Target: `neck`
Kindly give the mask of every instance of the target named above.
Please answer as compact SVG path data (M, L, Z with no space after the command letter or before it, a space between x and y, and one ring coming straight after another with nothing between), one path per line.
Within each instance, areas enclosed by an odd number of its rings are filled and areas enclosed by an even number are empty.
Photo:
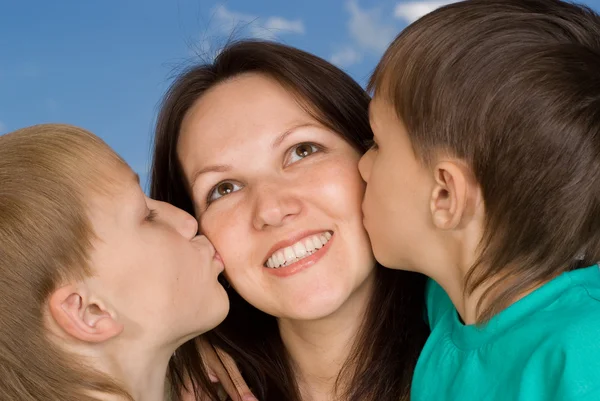
M147 348L139 347L137 350L134 344L126 352L122 352L113 360L108 373L112 373L116 377L120 377L130 395L137 401L165 401L166 390L165 388L168 363L175 349L167 349Z
M86 352L87 359L96 361L92 367L112 378L136 401L166 401L166 377L169 360L176 349L177 345L163 346L150 345L142 339L136 341L115 339L113 343L100 346L96 349ZM106 395L94 394L103 401L123 401L123 397L112 395Z
M308 401L330 400L334 398L339 374L354 347L354 343L361 328L367 307L373 290L375 270L369 277L351 296L340 308L330 315L317 320L304 321L280 319L279 326L282 340L290 356L297 378L303 400ZM343 379L339 384L343 387L346 383Z
M465 325L478 324L480 312L494 302L498 302L500 293L503 289L515 287L521 281L521 277L515 276L509 276L502 279L502 283L496 286L498 279L494 277L487 279L471 292L467 292L465 283L467 275L474 265L478 254L478 242L471 242L465 241L461 243L454 242L450 244L445 253L438 261L437 266L444 266L444 270L440 272L436 269L429 269L433 274L427 274L442 286L450 298L462 320ZM514 295L509 299L501 300L503 309L523 298L546 282L538 282ZM485 269L487 266L478 266L477 269ZM488 292L485 298L482 296ZM494 286L492 290L487 290Z
M430 264L424 270L419 270L433 279L443 288L450 298L465 325L477 323L477 305L486 287L481 286L471 293L466 292L465 280L469 272L476 261L479 254L479 246L483 232L481 227L475 223L457 232L444 233L436 238L431 239L433 249L439 249L438 253L429 251Z
M447 293L461 318L464 323L469 325L477 323L477 306L485 288L482 286L478 288L472 293L468 294L464 285L465 279L465 275L456 275L459 277L445 278L434 278L442 287Z

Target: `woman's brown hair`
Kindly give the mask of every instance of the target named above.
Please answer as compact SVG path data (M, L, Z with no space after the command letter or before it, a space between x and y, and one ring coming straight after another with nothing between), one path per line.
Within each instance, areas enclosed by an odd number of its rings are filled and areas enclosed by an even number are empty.
M48 316L47 299L64 282L93 274L87 260L94 235L88 216L89 197L94 193L101 193L110 187L106 170L110 166L127 166L102 140L81 129L65 125L38 125L0 136L0 399L15 401L95 401L94 393L113 393L131 399L118 383L86 366L84 361L66 353L47 331Z
M182 120L193 104L209 90L222 82L240 75L250 73L262 74L276 81L296 96L300 104L321 123L337 133L361 153L366 152L366 145L372 138L368 117L369 95L345 73L324 60L303 51L277 43L262 41L241 41L228 45L213 62L194 66L180 75L171 86L164 99L157 121L151 183L151 195L157 199L169 202L193 214L194 209L177 153L177 146ZM412 273L388 270L378 266L376 270L375 288L362 327L349 357L338 380L345 385L340 389L340 399L351 401L393 401L408 400L414 366L428 333L423 317L425 277ZM256 396L262 401L300 401L300 396L290 360L280 337L276 318L259 311L244 300L232 288L228 288L232 308L224 323L207 336L210 341L230 354L239 365L245 379ZM173 360L173 377L182 377L187 371L193 379L200 367L196 345L193 341L186 344Z
M395 39L376 68L369 85L375 96L389 102L405 125L416 153L425 165L432 162L435 152L443 151L466 161L472 169L482 190L486 215L486 222L480 257L467 276L467 292L471 292L483 284L490 284L480 302L486 301L490 305L480 311L479 321L486 321L521 294L565 271L595 264L600 258L600 16L587 7L557 0L471 0L457 3L438 9L410 26Z

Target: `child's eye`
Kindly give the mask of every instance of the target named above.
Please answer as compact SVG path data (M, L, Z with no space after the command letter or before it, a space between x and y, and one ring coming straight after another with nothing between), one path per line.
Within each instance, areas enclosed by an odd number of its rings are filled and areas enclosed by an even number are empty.
M207 205L219 199L224 196L228 195L242 188L242 186L234 182L230 181L222 181L213 187L209 192L207 198Z
M312 143L301 143L292 147L289 152L287 163L288 165L296 162L301 159L305 158L315 153L320 151L321 149L320 147Z
M154 221L156 216L157 216L157 211L154 209L149 209L149 211L145 218L145 221L149 222L153 222Z

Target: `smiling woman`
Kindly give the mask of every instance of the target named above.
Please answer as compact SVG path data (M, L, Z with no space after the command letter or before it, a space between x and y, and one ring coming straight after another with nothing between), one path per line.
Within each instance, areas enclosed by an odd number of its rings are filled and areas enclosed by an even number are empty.
M194 213L202 231L213 243L224 262L232 308L227 320L209 336L214 344L228 352L239 365L246 381L260 401L339 400L405 400L408 396L413 367L428 331L423 320L423 278L415 274L381 269L376 263L362 222L361 201L365 189L356 165L372 136L368 120L369 96L349 76L325 61L307 53L275 43L246 41L228 46L212 64L195 66L177 79L166 97L158 120L152 180L152 195ZM173 368L181 377L183 369L194 377L196 346L190 342Z
M200 217L201 229L213 242L227 266L227 277L238 293L252 305L264 312L283 319L321 319L332 314L355 297L367 299L371 291L374 262L368 239L363 228L360 208L363 184L357 169L359 153L338 134L320 124L298 105L293 95L275 81L262 75L249 73L218 85L195 103L183 120L178 147L178 152L185 177L197 177L190 183L196 214ZM226 165L225 171L214 172L213 165ZM208 167L209 172L199 175L194 172ZM312 254L307 255L307 244Z

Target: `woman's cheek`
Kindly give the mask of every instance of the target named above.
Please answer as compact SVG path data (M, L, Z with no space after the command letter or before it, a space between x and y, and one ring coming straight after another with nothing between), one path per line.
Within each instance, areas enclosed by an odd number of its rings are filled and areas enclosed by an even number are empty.
M335 204L338 210L353 211L360 211L363 195L364 197L365 186L355 165L348 165L335 171L333 179L327 179L323 177L321 185L324 197L331 200L332 204Z

